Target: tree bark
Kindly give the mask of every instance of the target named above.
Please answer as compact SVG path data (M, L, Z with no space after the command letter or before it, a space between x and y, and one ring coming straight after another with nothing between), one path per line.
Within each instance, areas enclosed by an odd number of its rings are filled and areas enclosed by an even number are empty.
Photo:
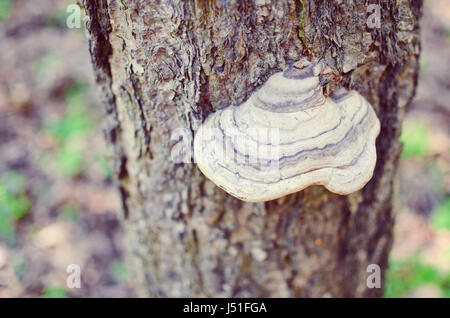
M113 150L114 165L123 204L123 221L129 237L129 253L138 296L187 297L376 297L382 295L382 288L367 288L367 265L380 265L383 283L392 240L394 177L401 148L398 138L405 109L414 95L418 71L420 0L348 1L304 0L196 1L83 0L81 4L85 9L91 56L97 80L105 98L106 116L105 135ZM328 94L337 82L362 94L373 104L381 123L381 133L377 140L377 163L373 178L362 190L347 196L334 195L319 185L267 203L245 203L228 195L204 177L194 163L179 164L171 160L171 150L181 142L172 137L178 128L187 129L191 138L208 114L220 108L241 103L270 76L304 56L321 58L330 66L336 75L324 89ZM381 5L381 28L369 28L367 6L372 2Z

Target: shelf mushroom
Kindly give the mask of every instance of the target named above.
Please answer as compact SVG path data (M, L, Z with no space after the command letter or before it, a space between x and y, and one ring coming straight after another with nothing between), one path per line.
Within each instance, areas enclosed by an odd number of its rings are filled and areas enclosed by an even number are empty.
M271 76L263 86L252 94L249 99L239 106L231 106L220 110L210 115L196 133L194 140L194 159L203 174L218 186L230 194L244 201L255 202L272 200L301 190L312 185L322 185L332 192L343 195L349 194L362 188L372 177L376 161L375 141L380 131L380 123L371 105L358 92L341 89L337 90L332 98L324 98L318 76L321 70L321 64L305 63L300 67L292 66Z

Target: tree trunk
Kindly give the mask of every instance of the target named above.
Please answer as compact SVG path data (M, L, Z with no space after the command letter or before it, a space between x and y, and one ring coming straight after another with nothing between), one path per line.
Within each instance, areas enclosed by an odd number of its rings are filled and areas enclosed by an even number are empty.
M123 221L129 237L129 251L136 287L139 296L186 297L373 297L382 295L382 288L367 288L368 264L378 264L381 268L382 283L392 242L394 177L401 148L398 139L404 112L414 94L418 69L420 0L346 1L308 0L198 1L82 0L86 12L91 55L98 83L105 98L106 114L106 138L113 147L115 169L123 205ZM194 163L179 164L171 160L171 151L180 141L174 137L178 128L187 129L191 138L208 114L220 108L241 103L270 76L304 56L322 58L337 75L324 90L330 93L336 80L365 96L373 104L381 123L381 133L377 140L377 163L373 178L362 190L347 196L334 195L319 185L267 203L246 203L231 197L204 177ZM379 3L381 16L380 27L368 28L368 5L372 2Z

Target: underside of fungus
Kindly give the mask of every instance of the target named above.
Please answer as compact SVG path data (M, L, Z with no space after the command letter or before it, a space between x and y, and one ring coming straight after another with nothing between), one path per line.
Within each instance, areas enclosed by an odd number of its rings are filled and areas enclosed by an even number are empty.
M199 169L215 184L239 199L252 202L272 200L317 184L322 185L334 193L345 195L359 190L371 179L376 161L375 140L379 133L380 125L372 106L357 91L337 90L332 98L324 98L318 76L320 64L309 64L300 69L292 67L271 76L261 88L252 94L248 100L239 106L232 106L218 111L209 116L197 132L194 141L194 156Z

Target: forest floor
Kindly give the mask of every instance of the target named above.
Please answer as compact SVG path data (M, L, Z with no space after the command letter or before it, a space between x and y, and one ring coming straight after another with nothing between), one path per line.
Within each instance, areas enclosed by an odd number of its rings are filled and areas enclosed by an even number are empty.
M84 29L70 29L66 27L67 7L72 1L50 0L0 0L0 297L125 297L134 296L128 280L129 274L123 258L124 234L119 222L120 204L114 183L100 123L103 116L103 110L93 77ZM422 24L422 44L421 73L417 93L405 120L402 138L404 149L398 173L395 238L385 290L386 297L450 297L450 74L445 66L450 64L450 5L447 0L426 0ZM82 289L69 289L66 285L68 264L78 264L82 270Z

